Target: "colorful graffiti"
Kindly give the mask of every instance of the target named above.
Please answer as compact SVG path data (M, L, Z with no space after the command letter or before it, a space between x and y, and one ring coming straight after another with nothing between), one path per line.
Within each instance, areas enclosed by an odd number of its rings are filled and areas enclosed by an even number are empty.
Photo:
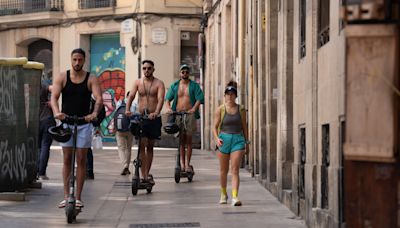
M104 35L93 35L91 39L91 73L97 76L101 85L103 100L106 110L106 117L101 124L100 129L105 139L114 139L115 133L113 122L113 118L115 111L117 101L125 96L125 48L120 47L119 36L118 34L106 34Z

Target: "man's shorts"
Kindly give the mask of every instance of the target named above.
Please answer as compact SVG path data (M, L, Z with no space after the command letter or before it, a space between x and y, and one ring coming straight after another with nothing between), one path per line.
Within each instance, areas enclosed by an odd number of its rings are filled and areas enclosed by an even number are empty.
M86 123L88 124L78 125L77 128L77 143L76 148L90 148L92 143L92 137L93 125L90 123ZM61 147L73 147L73 134L70 139L70 140L65 143L60 143ZM75 125L71 125L64 123L64 127L69 127L73 132L74 126Z
M177 122L178 126L183 126L185 128L186 134L191 135L197 131L196 123L196 119L194 114L188 114L184 116L177 115L176 118L176 124ZM182 123L182 122L184 119L184 123Z
M236 134L220 133L219 136L219 138L223 140L223 143L221 147L219 147L219 151L220 151L225 154L229 154L236 151L240 151L245 149L245 144L246 142L244 137L243 134Z
M152 120L143 120L142 127L142 137L150 139L160 139L161 135L161 130L162 124L161 117L158 117Z

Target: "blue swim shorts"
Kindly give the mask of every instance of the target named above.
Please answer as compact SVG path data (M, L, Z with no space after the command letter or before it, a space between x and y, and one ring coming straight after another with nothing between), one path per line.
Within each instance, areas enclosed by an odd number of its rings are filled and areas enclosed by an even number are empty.
M219 147L219 151L223 152L221 153L229 154L236 151L240 151L240 150L244 151L245 147L245 139L243 135L244 134L236 134L220 133L219 136L219 138L223 140L223 143L221 147Z
M78 131L77 138L77 148L90 148L91 146L92 140L92 136L93 126L91 123L87 123L87 124L77 126L77 133ZM73 134L70 139L70 140L65 143L60 143L61 147L73 147ZM73 125L65 124L64 122L64 127L68 126L73 132L74 127Z

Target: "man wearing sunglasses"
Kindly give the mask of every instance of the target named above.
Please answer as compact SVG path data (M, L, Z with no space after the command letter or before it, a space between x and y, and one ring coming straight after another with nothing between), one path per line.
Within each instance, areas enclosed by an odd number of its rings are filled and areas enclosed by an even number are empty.
M203 92L198 83L190 79L189 80L190 68L187 64L183 64L180 68L180 79L171 84L170 88L168 90L165 99L166 112L170 113L173 111L185 111L190 113L185 120L186 131L186 135L184 135L184 142L181 146L180 150L181 154L181 165L182 171L189 172L193 172L193 168L190 163L192 154L192 134L196 132L196 119L200 119L199 108L200 104L204 104L204 96ZM173 100L172 108L170 103ZM183 121L178 119L177 119L177 121Z
M138 93L138 112L143 115L148 117L151 120L143 122L143 134L140 147L140 151L145 151L140 153L140 158L142 162L141 171L144 181L154 184L153 176L149 174L152 163L153 157L154 139L160 139L161 133L161 126L162 126L160 114L163 104L163 100L165 93L164 82L158 79L153 76L153 72L155 71L154 62L150 60L144 60L142 63L142 70L144 77L135 80L134 84L130 90L131 92L128 97L126 105L126 109L125 114L130 117L133 113L130 111L133 100L135 99L136 93Z

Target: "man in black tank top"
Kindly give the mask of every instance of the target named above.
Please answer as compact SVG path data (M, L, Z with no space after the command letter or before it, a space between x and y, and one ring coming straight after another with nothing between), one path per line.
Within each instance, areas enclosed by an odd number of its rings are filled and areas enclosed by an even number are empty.
M87 151L91 146L93 125L90 122L96 119L101 106L103 102L100 86L96 77L83 69L85 61L85 51L79 48L73 50L71 54L71 63L72 69L62 73L54 79L52 91L51 102L52 109L54 114L54 118L61 120L65 119L66 115L73 116L84 117L86 122L79 124L78 128L76 156L77 167L76 180L77 180L76 203L76 207L84 207L81 198L81 194L86 174L86 165ZM73 145L72 138L67 143L61 143L63 150L63 171L64 193L64 199L58 205L60 208L65 207L68 194L68 177L71 171L71 163ZM90 114L90 102L92 93L96 101L93 112ZM58 100L62 93L62 110L59 109Z

